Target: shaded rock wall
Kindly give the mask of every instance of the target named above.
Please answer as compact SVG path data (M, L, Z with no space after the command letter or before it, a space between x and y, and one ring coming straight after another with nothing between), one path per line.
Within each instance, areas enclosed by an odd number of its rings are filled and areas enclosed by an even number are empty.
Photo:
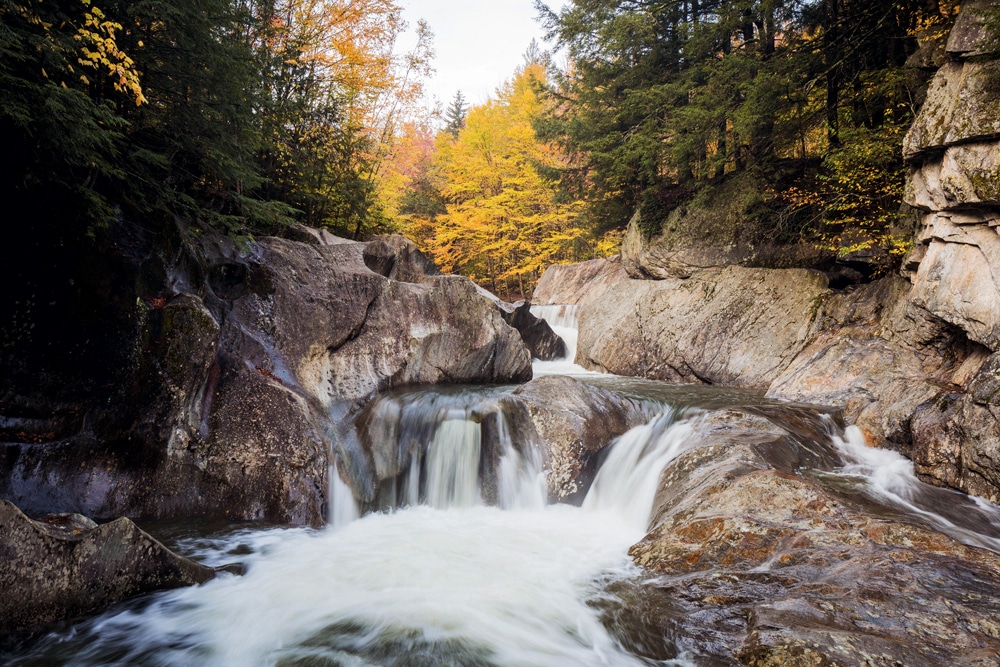
M408 384L447 382L522 382L531 378L531 357L518 332L505 323L501 309L466 279L440 275L407 241L394 237L361 244L303 228L289 230L294 239L266 238L242 248L225 239L179 233L168 224L155 238L122 222L112 252L129 253L116 283L123 292L118 340L129 353L101 383L55 404L51 392L80 382L78 366L64 362L51 369L51 387L30 394L32 378L15 384L17 373L0 374L0 494L30 512L72 511L98 517L205 517L313 524L324 522L330 447L344 460L356 455L342 434L373 392ZM58 346L77 334L71 328L47 330L47 346ZM19 356L12 354L3 361L15 364Z
M600 258L574 264L549 265L532 294L531 301L533 305L566 305L579 304L587 300L596 298L613 284L629 279L623 268L620 255L609 259Z
M768 386L806 344L821 301L829 292L823 274L799 269L781 271L732 267L716 271L701 272L686 280L673 279L660 281L631 280L618 283L582 307L576 362L586 367L624 375L635 375L670 381L680 381L762 388Z
M1000 501L1000 412L995 390L1000 346L1000 123L1000 61L995 53L985 53L982 19L975 10L991 5L987 2L966 2L946 45L948 60L935 75L926 102L904 142L904 156L911 168L906 201L922 213L922 225L915 248L904 268L912 284L908 303L959 330L976 348L957 379L942 387L914 412L911 428L912 441L906 450L920 472L932 480Z

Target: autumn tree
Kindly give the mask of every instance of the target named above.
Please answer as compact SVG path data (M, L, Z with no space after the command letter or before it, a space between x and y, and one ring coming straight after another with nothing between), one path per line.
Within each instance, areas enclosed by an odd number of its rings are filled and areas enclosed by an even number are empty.
M394 218L407 235L425 248L433 237L437 216L446 213L445 200L438 188L439 176L434 162L435 144L435 132L432 119L427 113L404 122L395 140L379 182L380 208L389 216Z
M437 171L438 186L446 202L446 213L437 217L431 249L442 269L464 274L503 295L520 296L528 295L543 270L552 262L580 260L590 250L585 232L578 223L579 203L560 201L552 183L540 176L540 168L562 164L553 148L537 140L532 123L543 110L537 91L546 74L541 66L533 63L518 71L514 78L499 90L496 99L470 109L465 125L455 137L446 130L438 135L434 165Z
M378 210L377 183L400 121L420 96L422 79L430 69L432 33L423 22L417 26L417 44L406 54L395 53L395 42L405 27L399 6L390 0L283 0L275 8L275 21L268 35L270 55L270 105L265 132L268 141L266 160L270 178L269 195L285 199L302 212L302 221L314 226L325 225L342 234L359 237L366 229L376 229L387 220Z
M421 23L415 48L399 54L395 41L405 26L398 6L391 0L109 0L4 0L0 5L0 76L6 93L0 101L0 138L8 152L1 187L28 209L61 208L52 220L79 217L84 227L121 216L179 218L239 235L272 231L294 219L358 236L387 223L376 192L382 166L401 120L416 101L432 55L430 31Z

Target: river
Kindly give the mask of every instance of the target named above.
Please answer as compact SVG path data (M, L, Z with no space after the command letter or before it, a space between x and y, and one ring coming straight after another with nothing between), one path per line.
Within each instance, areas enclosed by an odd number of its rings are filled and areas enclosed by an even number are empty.
M336 468L331 471L331 523L326 529L234 527L212 530L164 530L160 535L178 551L213 566L242 564L244 575L225 573L204 585L145 596L101 614L0 648L0 660L10 665L195 665L539 667L577 665L698 665L698 651L680 651L671 638L617 612L628 603L617 593L647 578L626 553L646 533L662 469L692 445L691 433L704 408L775 404L752 392L675 385L594 374L566 361L536 363L536 375L567 373L646 402L651 420L621 436L606 455L581 506L548 503L540 456L524 443L515 442L502 426L496 480L484 479L481 469L482 438L476 405L505 395L514 388L424 388L391 393L378 411L409 455L399 482L362 511ZM869 449L855 427L840 429L819 409L816 418L829 424L826 446L834 448L845 464L803 472L965 541L1000 553L1000 512L994 505L921 484L906 459L891 452ZM542 312L574 350L576 338L572 312Z

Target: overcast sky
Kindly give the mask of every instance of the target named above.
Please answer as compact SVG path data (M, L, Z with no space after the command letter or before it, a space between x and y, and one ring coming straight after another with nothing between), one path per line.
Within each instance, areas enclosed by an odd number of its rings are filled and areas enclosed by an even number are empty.
M435 65L436 73L425 87L429 104L435 97L446 107L456 93L459 89L470 104L483 103L506 80L512 77L514 71L523 61L522 56L534 37L545 50L552 47L543 41L543 28L537 23L533 0L396 0L404 10L404 17L412 28L420 18L426 20L434 33ZM567 0L549 0L546 4L555 9L562 7Z

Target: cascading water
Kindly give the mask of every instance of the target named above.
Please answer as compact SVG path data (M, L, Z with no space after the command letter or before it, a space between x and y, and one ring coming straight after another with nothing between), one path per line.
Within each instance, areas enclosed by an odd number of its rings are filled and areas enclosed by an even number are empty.
M13 665L58 664L218 665L468 667L599 665L695 665L698 656L679 654L664 630L655 627L653 640L637 645L606 611L616 585L643 577L626 551L645 534L663 468L693 445L696 415L681 419L671 407L618 438L607 451L581 507L547 504L540 453L519 438L503 410L509 389L414 390L381 397L370 406L364 440L370 462L365 466L330 465L331 526L324 530L295 529L241 530L214 537L181 540L177 549L214 567L238 561L246 565L244 576L224 574L205 585L148 596L10 651L0 646L0 662ZM968 543L1000 551L1000 512L996 507L919 483L908 461L891 452L869 449L855 427L841 432L830 424L829 442L847 463L839 468L809 473L861 492ZM343 472L366 470L378 478L376 500L364 506L373 511L362 517ZM683 399L677 405L734 406L745 396L723 392L717 398ZM666 405L675 389L659 383L647 390L655 405ZM631 380L626 389L632 396L644 393L642 381ZM941 514L945 506L955 506L962 517Z
M537 377L543 375L597 375L592 371L588 370L574 363L578 340L578 317L579 305L539 305L531 307L531 313L537 317L545 320L556 334L562 338L566 345L567 354L564 359L546 362L535 361L533 365L534 375Z
M692 444L689 438L692 431L691 420L673 423L673 410L667 410L645 425L637 427L622 435L611 449L606 460L599 470L592 486L585 498L583 508L589 511L611 513L619 516L638 531L645 531L659 482L661 472L667 464Z
M916 475L912 461L893 451L868 447L861 429L850 425L842 432L830 425L830 439L845 459L846 464L832 474L846 480L857 480L865 491L875 499L963 543L988 549L1000 553L1000 508L982 499L951 490L930 486L920 481Z
M358 518L359 514L358 508L351 489L341 478L335 457L334 464L329 467L328 473L330 481L328 495L330 502L330 508L329 523L334 530L338 529Z
M396 435L385 456L408 452L409 461L397 461L406 488L396 497L421 504L349 521L355 505L343 496L344 486L336 466L331 470L336 529L244 531L180 544L183 550L214 566L232 561L235 553L247 567L244 576L224 575L202 586L161 594L77 626L70 633L50 635L33 653L11 660L16 665L47 658L85 666L110 662L164 665L452 665L457 666L692 665L688 658L649 660L630 652L610 629L595 600L608 598L604 583L638 576L625 551L644 534L653 496L648 492L624 504L615 501L620 482L654 490L659 466L679 450L684 426L672 425L668 414L622 438L617 449L626 454L610 456L584 507L546 504L538 457L526 443L513 443L504 418L497 421L496 435L484 436L484 409L497 401L467 392L458 398L417 391L417 398L384 408L397 419L383 430ZM485 505L482 470L489 446L497 449L495 494L500 507ZM667 638L658 655L671 652ZM474 398L463 411L455 403Z

